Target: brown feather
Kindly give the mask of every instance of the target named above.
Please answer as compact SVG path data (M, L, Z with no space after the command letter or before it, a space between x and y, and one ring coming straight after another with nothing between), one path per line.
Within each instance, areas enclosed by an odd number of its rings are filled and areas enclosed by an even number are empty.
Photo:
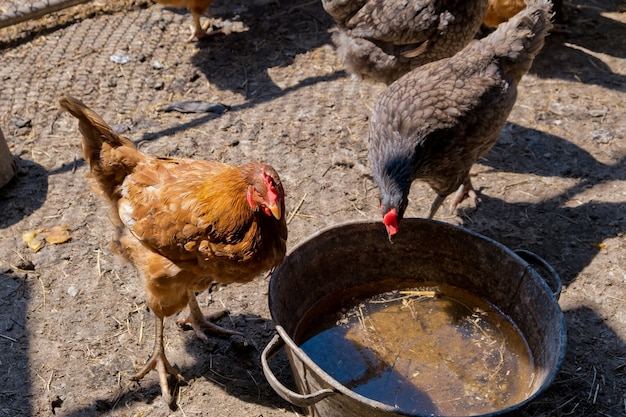
M178 8L186 7L191 12L194 24L191 37L187 40L196 40L205 37L209 35L201 24L200 19L201 15L207 11L213 0L156 0L157 2L167 6Z
M270 172L278 188L281 212L284 212L284 193L278 175L270 166L260 163L252 163L237 167L213 161L153 157L142 153L129 140L118 135L95 113L78 100L68 97L60 97L59 106L78 118L85 155L97 182L114 208L114 219L119 225L115 242L142 273L148 296L148 303L157 316L164 317L177 313L185 307L189 300L186 290L203 291L214 281L223 283L246 282L279 264L285 255L287 234L285 216L277 219L250 205L246 196L250 187L264 191L263 172Z

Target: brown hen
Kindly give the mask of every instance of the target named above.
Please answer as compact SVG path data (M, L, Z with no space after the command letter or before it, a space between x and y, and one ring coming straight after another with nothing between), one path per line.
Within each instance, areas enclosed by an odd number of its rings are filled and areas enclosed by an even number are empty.
M215 280L220 283L247 282L278 265L284 257L286 249L287 229L284 215L284 190L278 175L271 166L260 163L252 163L237 167L214 161L153 157L140 152L129 140L116 134L96 113L74 98L60 97L59 106L79 119L84 156L103 195L112 205L116 232L114 243L138 269L143 277L149 306L156 316L156 337L153 353L147 364L132 378L137 381L156 367L164 400L169 403L172 399L167 380L168 373L180 381L185 380L167 360L163 345L163 318L179 312L189 305L190 315L179 323L189 324L200 338L206 340L205 330L226 334L241 334L217 326L203 317L194 293L207 289ZM221 312L208 317L212 319L221 316Z
M398 224L404 215L412 182L417 179L425 181L437 194L428 216L432 218L445 198L456 191L451 207L453 211L466 194L476 198L469 176L471 166L494 145L517 98L517 85L543 46L545 37L551 27L551 3L546 0L529 0L527 7L486 37L469 45L454 56L419 67L391 84L378 98L372 111L368 153L373 176L381 191L381 209L390 239L398 230Z
M505 22L525 8L526 6L525 0L489 0L488 5L483 22L485 26L493 28L497 27L501 23ZM560 21L562 14L563 0L552 0L553 5L552 8L555 14L555 20Z
M489 0L487 10L485 14L483 23L489 27L496 27L501 23L506 21L526 7L525 0Z
M214 0L156 0L158 3L176 8L181 8L186 7L191 12L194 24L191 35L188 39L189 42L201 39L220 32L219 30L207 32L207 30L210 24L203 26L200 19L203 13L205 13Z

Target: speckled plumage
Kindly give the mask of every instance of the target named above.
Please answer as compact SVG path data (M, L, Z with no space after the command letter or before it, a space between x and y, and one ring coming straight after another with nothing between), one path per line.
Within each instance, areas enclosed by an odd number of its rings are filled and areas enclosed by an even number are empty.
M460 50L472 40L480 27L487 5L487 0L322 0L324 8L334 19L337 25L337 32L333 36L338 52L347 71L360 78L384 82L389 84L412 69L430 62L451 56Z
M518 82L529 69L535 57L542 47L547 33L551 26L551 9L548 0L531 0L528 7L485 38L474 42L452 57L428 64L414 70L390 85L378 98L373 109L369 138L369 158L374 178L381 191L381 208L384 216L394 208L400 221L406 208L411 183L417 179L427 182L438 195L431 210L431 218L445 197L457 190L467 193L471 188L469 173L471 166L494 145L516 100ZM453 203L453 209L463 196L462 193Z

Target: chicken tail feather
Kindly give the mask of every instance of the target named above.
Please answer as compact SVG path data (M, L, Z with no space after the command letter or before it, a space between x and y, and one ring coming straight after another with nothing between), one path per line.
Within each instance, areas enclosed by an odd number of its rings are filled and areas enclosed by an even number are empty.
M90 166L92 173L108 196L112 197L115 189L121 184L123 180L135 167L140 161L144 159L144 155L137 150L135 145L129 140L119 135L96 113L79 100L68 96L61 96L57 102L61 109L70 113L79 120L79 129L83 137L82 145L84 156Z
M517 73L521 76L529 70L534 59L544 45L544 40L552 26L552 3L547 0L526 0L527 7L519 12L508 21L502 24L488 37L493 48L496 56L510 60L512 64L504 66Z

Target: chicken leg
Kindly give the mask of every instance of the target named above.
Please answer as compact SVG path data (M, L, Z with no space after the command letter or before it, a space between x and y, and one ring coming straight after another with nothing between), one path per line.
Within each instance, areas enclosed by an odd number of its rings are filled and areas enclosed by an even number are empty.
M460 202L464 199L466 195L470 198L475 206L478 204L478 196L471 182L469 175L468 174L465 180L459 187L454 195L453 199L450 205L450 212L453 213Z
M197 336L204 341L209 341L204 331L208 331L212 333L226 335L236 335L243 336L243 334L236 331L223 328L211 322L224 316L228 311L224 310L211 314L205 317L199 306L194 292L189 289L189 302L188 304L190 312L188 317L184 319L180 319L175 322L180 326L187 325L191 326Z
M221 29L212 30L208 31L209 28L213 28L210 21L205 22L205 25L201 24L201 15L197 13L192 13L192 16L194 24L191 30L191 34L189 38L188 37L188 42L191 42L195 40L199 40L218 34L223 33L223 30Z
M200 14L192 12L192 16L194 25L191 30L191 34L188 39L188 43L194 40L199 40L208 36L206 29L209 27L204 28L200 20Z
M478 196L471 183L471 181L468 176L466 180L459 187L454 195L449 208L450 212L453 213L460 202L464 199L466 195L470 197L476 206L478 202ZM432 203L428 219L432 219L443 202L447 196L438 195Z
M155 316L156 320L155 321L155 341L152 355L151 357L143 368L130 379L133 381L140 381L151 369L156 369L159 376L160 385L163 399L167 404L172 404L172 397L169 390L169 386L167 378L168 374L173 376L180 382L184 382L184 377L174 369L167 359L164 351L163 338L163 318L161 317Z

